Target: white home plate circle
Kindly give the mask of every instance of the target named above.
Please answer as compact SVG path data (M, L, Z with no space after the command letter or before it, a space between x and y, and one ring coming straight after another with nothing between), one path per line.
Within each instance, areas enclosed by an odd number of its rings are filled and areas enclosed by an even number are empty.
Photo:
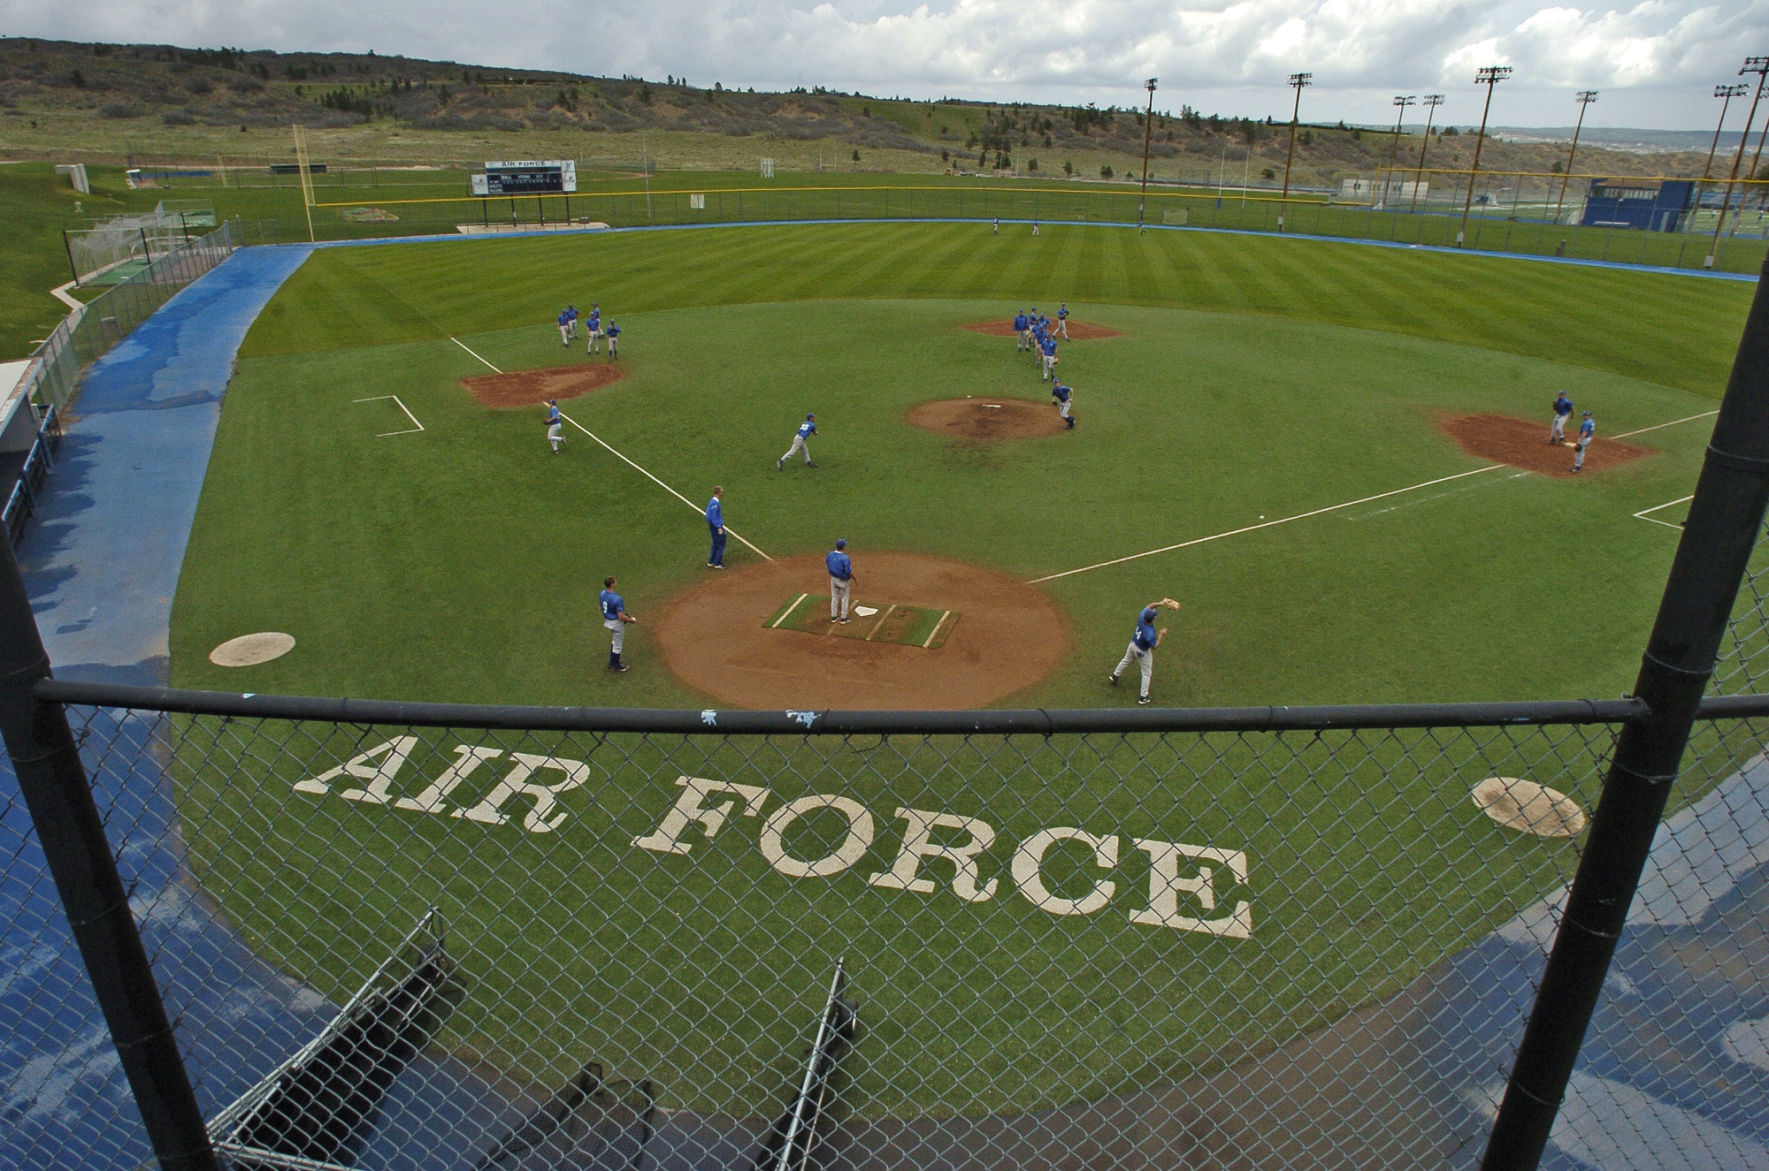
M860 617L871 617L879 612L877 608L863 605L854 605L854 613Z
M258 632L237 637L227 641L214 648L209 657L214 664L226 667L244 667L271 661L285 654L295 646L296 640L284 632Z
M1569 837L1581 832L1588 819L1576 801L1552 788L1520 778L1489 777L1475 786L1472 792L1473 802L1493 820L1509 828L1545 837Z

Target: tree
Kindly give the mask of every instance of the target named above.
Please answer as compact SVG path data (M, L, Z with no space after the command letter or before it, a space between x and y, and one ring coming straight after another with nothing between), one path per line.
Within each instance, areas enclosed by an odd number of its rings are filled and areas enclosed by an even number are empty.
M852 161L856 162L860 162L860 153L856 148L852 152Z
M1038 161L1035 157L1028 160L1027 169L1030 172L1035 172L1038 168Z
M1063 166L1063 171L1066 176L1072 175L1074 171L1073 165L1071 161L1065 159Z
M1100 174L1102 178L1109 179L1114 178L1114 168L1109 164L1101 165Z

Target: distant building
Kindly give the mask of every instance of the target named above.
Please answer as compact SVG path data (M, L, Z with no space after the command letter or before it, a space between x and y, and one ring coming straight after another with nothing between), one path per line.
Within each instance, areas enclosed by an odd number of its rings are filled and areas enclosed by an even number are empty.
M1691 180L1599 179L1591 181L1580 223L1584 226L1620 227L1665 232L1677 232L1693 203L1696 182Z

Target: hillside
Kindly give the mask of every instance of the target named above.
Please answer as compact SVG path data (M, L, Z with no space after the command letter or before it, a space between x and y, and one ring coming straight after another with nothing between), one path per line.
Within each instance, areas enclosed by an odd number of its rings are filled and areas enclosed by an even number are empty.
M908 101L811 90L767 94L666 80L612 79L383 56L87 44L0 37L0 158L150 166L287 156L292 124L308 127L317 157L385 163L478 160L498 157L649 158L673 168L750 169L765 155L787 171L836 170L898 173L1010 169L1023 174L1130 177L1141 174L1144 134L1142 109ZM1182 108L1178 113L1157 111L1149 137L1150 175L1154 181L1211 182L1281 178L1288 126ZM1475 137L1452 129L1423 145L1416 126L1397 141L1388 131L1335 124L1305 126L1299 135L1292 179L1295 186L1333 186L1342 178L1370 174L1392 157L1405 167L1425 148L1428 167L1468 167ZM1700 174L1706 157L1698 151L1644 155L1580 146L1576 171L1620 175ZM1565 166L1565 145L1488 137L1481 170L1547 172Z

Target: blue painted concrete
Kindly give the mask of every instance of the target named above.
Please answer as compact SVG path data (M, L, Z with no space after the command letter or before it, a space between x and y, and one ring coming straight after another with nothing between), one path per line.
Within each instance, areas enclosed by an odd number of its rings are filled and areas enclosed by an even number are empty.
M1748 982L1769 937L1769 766L1759 760L1661 830L1649 874L1546 1166L1769 1167L1769 990ZM303 246L243 250L175 298L92 370L21 561L57 675L122 682L165 683L169 609L233 360L246 330L271 295L313 250ZM145 1138L37 849L7 761L0 764L0 1041L0 1166L133 1169L148 1157ZM211 1115L321 1027L337 1008L257 960L202 907L176 853L171 796L146 745L156 724L126 713L99 712L86 730L85 755L112 826L137 826L120 844L120 863L192 1066L201 1105ZM1432 978L1428 1011L1412 1015L1402 1046L1428 1056L1424 1093L1458 1132L1482 1133L1528 1005L1557 909L1545 904L1449 962ZM493 1103L496 1097L469 1069L427 1058L401 1079L392 1098L405 1120ZM468 1153L439 1151L422 1160L384 1134L372 1141L363 1165L454 1166ZM725 1119L715 1147L746 1150L751 1136ZM425 1077L453 1089L450 1102L414 1089ZM1446 1157L1446 1165L1474 1166L1480 1142ZM1030 1117L1000 1120L1003 1134L1043 1125ZM250 1052L224 1042L241 1035L262 1038ZM1714 962L1732 946L1751 962ZM1641 1020L1663 1020L1662 1032L1645 1036Z

